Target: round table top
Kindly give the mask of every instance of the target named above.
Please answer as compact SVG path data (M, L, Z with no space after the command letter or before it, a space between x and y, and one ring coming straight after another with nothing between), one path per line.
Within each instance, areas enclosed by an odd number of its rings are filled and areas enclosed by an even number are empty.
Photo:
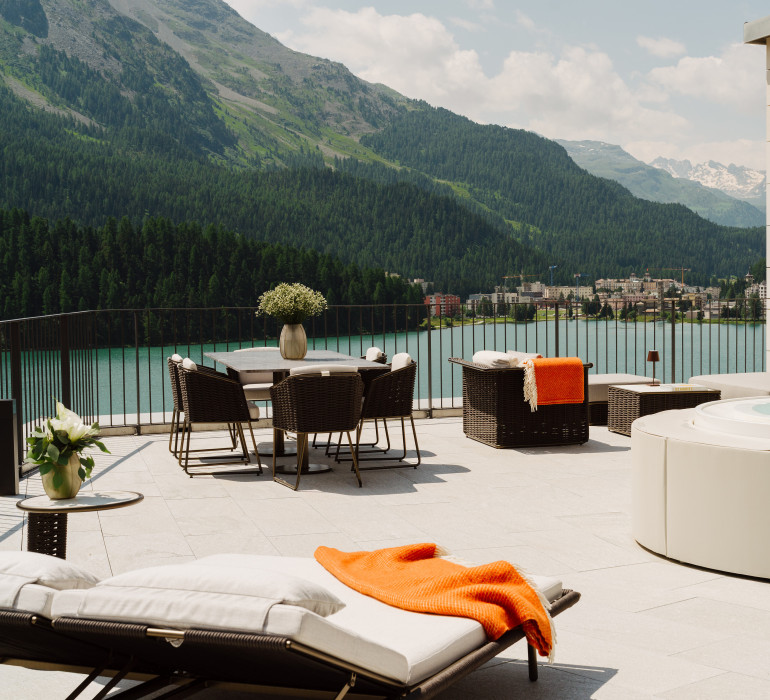
M84 492L71 499L51 499L46 495L32 497L17 501L16 506L24 511L40 513L62 513L95 511L125 507L142 501L144 497L141 493L130 491L99 491L97 492Z

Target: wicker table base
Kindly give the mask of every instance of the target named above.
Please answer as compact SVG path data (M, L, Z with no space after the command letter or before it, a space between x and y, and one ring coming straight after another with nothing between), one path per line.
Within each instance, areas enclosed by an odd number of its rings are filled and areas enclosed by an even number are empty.
M27 550L66 559L67 539L67 521L69 513L98 511L124 507L140 502L143 498L143 494L126 491L116 491L114 492L82 492L75 498L52 500L45 496L31 497L17 502L17 507L29 513L27 529Z
M668 386L627 385L623 386L609 386L608 391L608 431L630 436L632 422L642 416L675 409L692 408L706 402L720 400L721 391L704 387L685 390L675 390Z

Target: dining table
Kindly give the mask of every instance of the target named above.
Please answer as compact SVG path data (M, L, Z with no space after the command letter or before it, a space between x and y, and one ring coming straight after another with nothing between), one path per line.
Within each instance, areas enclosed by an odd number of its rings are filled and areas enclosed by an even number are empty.
M249 371L273 372L273 383L277 383L287 376L292 368L319 365L336 364L355 367L359 371L388 372L389 366L332 350L309 350L303 359L297 360L287 359L281 356L279 349L275 348L258 352L228 351L219 352L215 351L203 353L205 356L236 372ZM285 446L283 431L274 428L272 449L276 457L290 456L293 452ZM303 474L327 472L332 469L327 465L309 463L307 450L305 450L301 468ZM276 466L276 472L286 474L296 474L297 464Z

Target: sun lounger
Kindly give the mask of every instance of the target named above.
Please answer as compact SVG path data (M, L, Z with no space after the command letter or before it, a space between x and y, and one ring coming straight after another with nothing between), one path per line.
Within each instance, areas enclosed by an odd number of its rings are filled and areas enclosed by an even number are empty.
M30 666L66 669L94 668L94 676L143 677L147 694L167 685L190 691L204 684L245 684L287 692L326 691L341 699L352 687L357 694L372 697L431 698L525 636L519 627L491 643L478 622L465 618L415 613L389 606L347 588L313 559L247 555L216 555L191 562L128 572L91 586L91 581L82 580L45 582L31 574L22 582L2 573L4 552L0 557L0 659ZM562 589L560 581L536 578L535 583L552 603L552 616L576 604L580 594ZM530 678L537 678L535 655L530 648ZM17 642L18 630L26 629L23 646ZM131 690L131 697L142 697L142 688ZM24 556L15 575L24 569Z

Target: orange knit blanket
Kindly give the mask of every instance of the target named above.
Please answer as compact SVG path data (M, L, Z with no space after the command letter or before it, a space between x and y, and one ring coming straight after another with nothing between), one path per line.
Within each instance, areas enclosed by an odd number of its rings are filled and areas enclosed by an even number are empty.
M315 551L315 559L338 579L354 590L396 607L411 611L472 618L481 623L490 639L497 639L508 630L522 626L528 641L542 656L551 656L554 643L554 635L546 601L510 563L501 561L474 567L466 567L436 556L437 544L423 543L370 551L345 552L322 546Z
M570 404L576 404L584 402L584 370L582 360L577 357L558 358L536 358L525 361L524 399L529 402L533 412L539 405Z

